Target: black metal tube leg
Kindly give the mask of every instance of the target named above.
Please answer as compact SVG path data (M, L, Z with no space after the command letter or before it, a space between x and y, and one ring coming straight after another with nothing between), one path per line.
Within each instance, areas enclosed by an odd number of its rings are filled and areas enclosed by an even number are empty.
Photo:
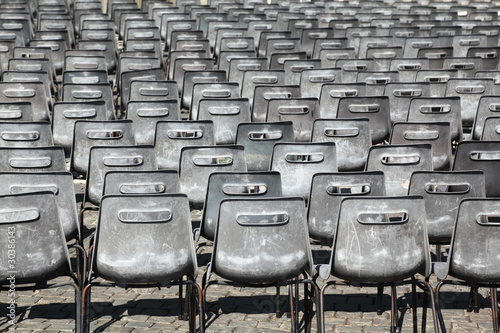
M377 315L382 315L384 311L383 310L382 303L383 295L383 291L384 287L382 286L378 286L377 295Z
M491 298L491 302L493 325L493 331L494 333L498 333L500 330L499 325L498 308L497 289L498 288L490 288Z
M418 325L417 306L417 299L416 286L414 281L412 284L412 303L413 327L413 331L414 333L418 333Z

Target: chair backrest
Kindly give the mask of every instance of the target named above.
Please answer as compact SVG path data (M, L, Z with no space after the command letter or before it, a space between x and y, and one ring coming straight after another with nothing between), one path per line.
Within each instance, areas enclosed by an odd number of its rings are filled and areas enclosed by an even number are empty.
M0 216L0 233L4 236L0 238L1 247L0 252L5 258L9 258L9 239L23 240L15 243L16 260L15 264L16 274L16 284L43 282L61 275L71 270L70 259L65 237L58 213L55 194L46 192L30 193L0 196L0 205L2 209ZM8 266L8 259L0 261L0 283L5 284L12 273Z
M346 97L366 96L366 83L359 83L338 83L324 84L321 89L319 100L319 107L318 118L331 119L337 118L339 102L341 98Z
M25 82L21 83L9 82L0 82L0 102L30 102L33 106L33 121L49 121L49 108L47 102L47 97L45 92L44 83L40 82Z
M25 173L21 174L14 172L0 172L0 182L2 186L0 189L0 195L10 195L26 193L46 192L50 192L54 193L56 200L59 216L66 239L69 240L80 236L80 230L78 221L74 187L72 174L68 172L57 172Z
M91 267L100 277L123 284L168 282L179 279L186 275L196 276L197 268L197 263L191 229L189 204L186 196L181 194L149 195L108 195L103 197L99 213L99 217L95 235L94 248Z
M94 146L122 146L135 144L134 138L133 125L132 120L104 121L84 121L80 120L75 122L73 141L71 156L71 167L80 174L87 175L90 148Z
M498 141L500 138L500 116L495 116L497 117L487 117L484 122L483 132L482 133L481 137L481 141Z
M321 143L276 143L274 146L271 163L271 170L280 172L282 181L282 190L284 196L299 196L307 200L309 196L313 174L324 172L337 172L336 153L335 143L329 142L323 142Z
M498 219L500 215L500 200L491 198L469 198L461 201L458 212L448 259L448 274L456 278L472 282L477 282L498 283L500 264L498 260L498 252L500 236L500 231Z
M110 83L102 84L78 84L68 83L63 85L62 92L62 101L67 102L77 102L100 101L105 101L106 118L111 120L115 119L114 105L113 97L113 93L109 84Z
M314 120L317 116L318 108L318 102L317 98L278 98L269 100L266 122L288 121L292 121L294 129L294 133L295 141L300 142L310 142Z
M48 147L0 147L0 172L34 172L67 171L66 166L66 160L63 148L58 146L50 146Z
M214 125L212 121L161 121L157 123L155 141L155 151L159 169L167 169L178 170L181 149L186 146L209 146L215 144L214 137Z
M139 171L124 170L120 171L108 171L105 175L103 189L103 195L107 195L111 194L118 195L120 194L125 195L132 194L136 195L141 194L160 194L179 193L179 179L178 172L174 170L153 170Z
M479 99L477 111L472 130L472 139L477 140L481 139L483 133L484 125L486 118L491 117L495 117L500 115L500 94L495 96L483 96Z
M450 244L459 206L461 200L473 197L478 198L485 197L485 181L484 174L480 171L463 171L445 172L423 171L417 171L412 174L409 187L409 195L419 195L423 197L425 202L427 228L430 244L441 243Z
M332 250L331 267L331 274L339 278L350 281L365 282L382 282L399 281L419 273L427 277L430 273L431 264L430 253L425 220L425 207L423 198L418 196L407 196L403 197L371 197L347 198L342 201L337 230Z
M312 259L307 230L306 212L303 198L266 198L264 199L226 199L220 204L219 217L210 267L213 272L220 276L237 282L250 283L265 283L282 282L306 272L310 273L312 268Z
M46 122L0 122L0 146L5 147L36 147L53 146L53 141L51 127L50 123Z
M210 174L217 171L226 172L235 171L246 172L246 161L243 146L235 145L228 145L224 146L195 146L183 147L181 150L179 168L180 189L182 193L187 193L192 209L202 209L206 195L206 191Z
M370 126L370 120L361 118L359 119L315 119L312 131L312 142L334 142L336 146L337 164L339 171L361 171L365 169L367 159L369 150L372 144Z
M448 122L442 123L420 123L398 122L393 125L391 136L390 141L389 139L390 144L431 144L432 148L432 152L433 170L448 170L451 168L452 154L452 144L450 132L450 125Z
M255 86L253 98L253 103L251 107L252 111L252 122L265 122L267 118L269 101L272 99L283 98L301 98L300 85L259 85Z
M385 196L385 180L383 172L379 171L365 172L320 173L313 175L308 207L308 219L309 235L326 245L331 246L337 229L337 225L341 202L344 198L354 196Z
M200 235L209 240L214 240L217 222L219 217L219 207L222 200L232 198L259 199L265 197L281 197L282 190L281 185L281 178L279 172L247 172L243 173L239 172L214 172L209 177L205 202L200 228Z
M199 108L201 100L206 99L234 99L240 97L240 87L238 83L228 82L222 82L220 83L198 83L193 85L192 99L190 111L190 119L195 120L201 120L199 117Z
M98 205L103 194L104 182L106 172L111 171L119 171L132 170L136 171L157 170L157 164L153 146L95 146L90 148L89 157L89 164L85 191L86 197L83 203L88 199L93 205Z
M478 170L484 171L486 188L486 197L500 197L500 185L498 177L498 169L500 166L500 142L490 141L462 141L457 145L453 167L453 171Z
M368 157L366 171L383 171L385 175L386 196L398 196L407 195L409 183L411 176L414 171L432 171L432 148L430 144L416 144L414 145L387 145L371 146Z
M430 87L429 83L423 82L391 82L386 84L384 95L389 97L390 105L390 115L392 123L407 121L411 100L417 97L430 97Z
M31 102L0 102L0 121L32 121L34 113L33 106Z

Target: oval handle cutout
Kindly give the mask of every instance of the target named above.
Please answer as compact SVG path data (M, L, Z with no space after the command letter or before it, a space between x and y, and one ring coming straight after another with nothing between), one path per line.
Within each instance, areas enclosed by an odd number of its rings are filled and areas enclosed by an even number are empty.
M36 94L35 90L33 89L8 89L4 91L4 95L7 97L12 98L30 98L35 96Z
M272 46L274 46L274 49L279 50L293 50L295 46L293 43L276 43Z
M68 110L64 110L63 112L63 116L68 119L89 118L94 117L98 114L96 109L83 109L79 110L75 109L70 109Z
M500 225L500 213L492 213L488 214L481 214L476 216L476 223L483 226L496 226Z
M378 104L352 104L348 106L348 111L352 113L372 113L379 112L380 110L380 105Z
M131 71L147 70L152 69L153 65L145 63L141 64L142 63L132 63L127 65L127 68Z
M407 140L435 140L439 138L439 132L437 131L427 131L424 130L420 131L405 131L403 135L403 137Z
M154 32L150 31L145 31L147 32L137 32L133 33L133 37L137 39L149 39L154 37Z
M6 110L1 110L0 113L0 119L18 119L22 118L22 111L18 110L12 110L14 111Z
M362 224L400 224L408 222L408 214L405 210L400 212L382 213L362 213L357 215L357 221Z
M401 38L409 38L414 37L414 32L412 31L396 31L395 34L396 37Z
M215 156L213 157L196 157L193 159L193 163L197 166L218 166L231 165L233 160L231 156Z
M238 50L245 49L249 48L249 44L246 42L234 42L230 43L227 43L227 47L230 49L234 49Z
M200 130L187 131L183 130L168 130L167 133L168 138L173 139L199 139L203 137L203 132Z
M73 67L76 69L87 69L85 70L92 69L98 69L98 63L96 62L91 62L89 61L85 62L81 61L83 62L75 62L73 63Z
M236 220L239 225L245 226L256 226L260 225L264 226L275 225L282 225L288 223L289 219L288 214L284 213L272 213L270 214L265 214L253 215L247 214L237 215Z
M464 194L469 193L471 188L470 184L464 183L429 183L425 185L425 189L426 193L431 194Z
M103 33L90 33L86 35L89 40L106 40L110 39L108 35L109 34Z
M370 78L366 78L365 82L367 83L365 84L378 85L386 85L386 84L391 82L391 80L389 77L383 78L378 78L368 77Z
M235 67L239 70L242 71L257 70L261 70L262 66L261 64L239 64Z
M474 151L470 153L469 158L474 161L479 161L483 160L496 161L500 160L500 151L486 151L482 152L478 151Z
M1 138L6 141L35 141L39 139L41 134L37 131L16 132L14 131L5 131L1 133Z
M418 70L422 69L422 68L421 64L399 64L397 67L398 70L403 71L409 71Z
M371 188L369 184L361 184L359 185L339 185L327 186L326 190L327 194L332 195L366 195L370 193L371 192Z
M381 157L381 162L386 165L403 165L416 164L420 162L420 156L417 154L407 154L403 155L385 155Z
M459 40L459 43L457 43L461 46L476 46L480 45L480 40L478 39L466 39L464 40Z
M366 45L367 48L381 48L386 47L388 46L388 42L384 41L376 41L374 42L368 42Z
M276 84L278 81L278 77L276 76L256 76L252 77L252 83L257 84Z
M278 113L284 115L300 115L307 114L310 112L310 108L307 106L279 106L278 109Z
M134 44L132 47L134 51L154 51L155 49L155 44L149 43L143 43L139 44Z
M141 155L137 155L135 156L115 156L107 157L103 158L103 164L108 167L114 167L135 166L139 166L143 164L144 160L142 156Z
M86 133L87 138L92 140L109 139L119 139L123 137L123 135L122 130L117 129L119 130L88 130Z
M285 160L290 163L319 163L323 161L324 157L323 153L312 153L308 154L296 153L289 153L285 155Z
M397 97L420 97L422 94L422 90L420 89L397 89L393 91L394 96Z
M79 91L74 91L72 92L72 96L77 99L98 99L102 98L103 94L102 91L96 90L77 90Z
M224 194L229 195L262 195L266 193L267 193L267 186L264 184L243 184L245 185L238 184L240 185L234 184L228 184L230 185L225 185L222 190Z
M475 68L475 67L474 63L452 63L454 64L450 64L450 68L453 69L466 70L470 70Z
M207 76L209 77L193 77L192 82L194 83L192 84L201 83L217 83L219 82L219 78L217 77L213 77Z
M125 194L152 194L165 193L165 191L166 187L164 183L149 183L133 184L129 184L125 183L125 184L120 185L119 189L120 193Z
M27 208L20 210L0 210L0 224L19 223L31 222L39 219L40 215L38 209L34 208Z
M288 98L292 97L292 94L288 92L267 92L263 94L264 99L266 100L277 99L281 99Z
M169 112L169 108L141 108L137 110L137 115L140 117L146 118L151 117L164 117L168 116Z
M449 81L450 77L451 76L445 75L443 76L432 76L424 77L424 82L435 83L445 83Z
M226 89L207 89L202 91L202 96L206 98L227 98L231 97L231 91Z
M280 131L272 131L268 132L250 132L248 135L249 139L253 141L266 141L279 140L283 138L283 133Z
M335 81L335 75L333 74L327 74L323 75L314 75L309 77L309 81L312 83L318 83L331 82Z
M9 165L13 168L46 168L51 166L52 162L51 158L49 157L39 157L35 158L11 158L9 161Z
M169 90L166 88L143 88L139 89L140 96L156 96L154 97L161 96L166 96L169 94Z
M77 84L95 84L99 83L99 77L95 76L90 76L88 77L75 77L71 78L71 82Z
M484 93L485 89L486 89L485 86L457 86L455 89L457 93L470 94L480 94Z
M29 186L15 185L10 187L9 192L9 193L14 194L30 193L39 192L51 192L55 194L56 195L58 195L59 191L58 187L54 185L38 186Z
M354 128L325 128L324 133L325 136L330 137L354 137L359 135L359 128L352 127Z
M451 105L422 105L419 110L420 112L425 114L432 113L447 113L451 112Z
M298 73L304 70L313 69L314 67L313 65L309 65L305 64L303 65L295 65L291 66L290 70L293 72Z
M144 211L123 210L118 213L118 219L123 223L166 223L172 221L172 214L171 210Z
M345 90L332 90L330 91L330 95L332 98L345 97L354 97L358 96L358 90L352 89L347 90L343 89Z
M206 70L206 65L204 64L184 64L181 66L184 71L201 71Z
M343 68L344 71L366 71L368 66L364 65L346 64Z
M208 112L212 115L236 115L240 113L240 108L237 106L222 106L220 107L210 107L208 110Z

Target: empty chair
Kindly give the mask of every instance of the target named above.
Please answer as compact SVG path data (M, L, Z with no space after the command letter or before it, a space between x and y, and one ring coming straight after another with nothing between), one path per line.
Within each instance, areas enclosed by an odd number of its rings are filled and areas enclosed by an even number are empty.
M434 331L438 331L432 287L423 279L417 279L415 274L420 274L427 278L431 272L430 252L425 220L425 209L423 197L415 196L403 197L359 197L345 198L341 205L337 228L331 254L330 263L319 267L320 276L326 280L331 274L336 280L325 283L321 289L320 297L321 301L320 315L324 317L324 294L328 286L332 284L361 285L376 287L391 286L391 332L397 331L399 324L397 312L397 299L396 286L402 284L410 284L418 286L431 295L431 301L434 318ZM413 287L412 297L413 301L413 315L416 315L416 291ZM338 279L345 280L343 284Z
M119 171L132 170L136 171L157 170L157 165L153 146L95 146L90 148L89 155L89 162L84 201L82 203L82 208L87 200L94 205L98 206L103 193L105 174L109 171Z
M103 191L103 195L107 195L111 194L116 195L120 194L124 195L133 194L160 194L179 193L179 179L178 172L174 170L148 170L144 171L130 170L122 170L120 171L107 171L104 178Z
M51 127L50 123L46 122L0 122L0 146L5 147L36 147L53 146L53 141Z
M484 122L483 133L482 131L481 141L499 141L500 137L500 117L487 117Z
M249 103L248 99L242 98L232 98L228 99L202 99L199 101L198 114L198 120L211 120L214 125L214 134L215 144L234 144L236 140L236 134L237 128L240 123L246 123L250 121L250 116Z
M313 176L312 181L308 209L308 220L309 236L319 241L324 245L331 246L337 229L337 225L341 202L344 198L354 196L385 196L385 182L384 173L380 171L375 171L371 172L362 172L322 173L318 173Z
M312 258L307 231L306 211L303 199L294 197L294 198L233 199L223 200L220 206L213 251L209 265L203 279L203 288L206 297L210 285L219 282L211 279L212 274L222 278L221 282L242 284L251 287L265 287L306 283L311 284L310 280L294 279L312 271ZM295 310L297 304L292 297L290 303L292 322L292 331L298 331L298 314ZM305 326L309 327L310 315L310 305L306 293L305 306ZM316 295L317 287L311 285ZM299 295L296 296L298 302Z
M331 119L337 118L339 102L341 98L345 97L366 96L366 83L332 83L322 85L319 100L319 107L318 118Z
M486 188L486 197L496 197L500 196L500 186L498 182L497 171L500 166L500 142L490 141L463 141L458 144L455 154L455 157L453 167L453 171L478 170L484 171Z
M309 196L311 186L312 178L316 173L337 172L336 154L335 143L331 142L324 142L320 143L275 143L271 163L271 170L280 172L282 181L282 189L283 196L299 196L307 200Z
M17 292L23 284L36 284L35 289L46 287L72 286L75 290L75 305L76 309L75 332L81 332L82 313L81 308L81 288L77 277L71 268L70 257L58 212L55 194L45 192L0 196L0 204L2 208L2 222L0 226L0 232L2 236L0 240L1 247L0 252L6 259L0 262L0 285L8 286L15 282ZM6 258L12 259L12 250L8 245L13 243L14 238L15 250L15 273L12 272L12 261ZM70 275L70 281L66 282L59 281L55 283L47 283L53 279L64 275ZM86 260L83 248L76 246L79 258L81 263ZM16 277L14 282L11 278L13 273Z
M178 171L181 149L186 146L206 146L215 145L214 136L214 126L212 121L161 121L157 123L155 141L155 152L159 169L170 169Z
M372 146L370 149L367 162L366 171L383 171L385 175L386 196L399 196L407 194L411 176L414 171L432 171L432 148L430 144L415 144L413 145L384 145Z
M33 106L31 102L0 102L0 121L32 121L34 113L33 112Z
M368 153L372 143L370 132L370 121L366 119L315 119L312 132L312 142L334 142L336 147L337 165L339 171L361 171L365 169Z
M393 125L390 141L390 144L396 145L413 144L430 144L432 147L432 156L433 170L448 170L451 168L452 156L452 149L450 133L450 123L420 123L398 122Z
M252 108L252 114L251 114L253 122L265 122L267 118L270 99L301 98L300 86L296 85L257 85L254 89L253 101Z
M192 99L190 111L190 119L195 120L201 120L199 117L199 108L201 100L206 99L234 99L240 97L240 88L239 84L231 82L222 82L220 83L198 83L193 85Z
M50 117L50 113L47 101L46 91L42 82L24 82L20 83L10 82L0 82L0 102L29 102L34 106L33 111L33 121L49 121Z
M219 207L221 202L226 199L234 198L257 199L261 199L265 197L281 197L282 190L281 183L281 178L279 172L266 172L214 172L209 176L205 202L200 228L195 237L201 236L208 240L213 241L217 227L217 223L219 215Z
M73 142L71 154L71 168L81 175L87 175L90 148L94 146L103 146L134 145L134 140L132 122L131 120L107 121L86 121L80 120L75 122Z
M435 263L434 272L438 278L439 283L435 289L435 294L442 332L446 332L446 328L439 306L439 294L442 287L447 284L463 286L490 288L493 332L499 332L497 290L499 285L500 265L498 261L498 253L500 234L498 219L500 212L500 200L491 198L468 198L461 201L453 231L453 235L447 263Z
M425 97L430 96L430 88L429 83L421 82L416 83L402 82L390 82L392 83L387 83L384 91L384 95L389 97L390 105L390 113L391 123L407 121L411 100L417 97Z
M318 100L315 98L274 98L269 100L266 122L288 121L292 121L293 124L295 141L300 142L310 142L314 120L317 116L318 108Z
M225 146L188 146L181 149L179 168L180 189L182 193L187 194L192 209L202 209L206 195L206 191L210 174L217 171L224 172L235 171L246 172L246 161L243 146L235 145L227 145Z
M426 221L430 244L450 244L459 206L461 200L472 197L477 198L485 197L485 181L484 174L480 171L461 171L445 172L423 171L415 171L411 177L409 188L409 195L418 195L423 197L425 202Z
M0 147L0 172L47 172L56 171L60 172L67 171L66 166L66 160L63 148L58 146L50 146L48 147Z
M68 83L63 85L62 90L62 101L67 102L78 102L101 101L105 101L106 119L113 120L116 118L115 117L113 95L111 87L108 83L104 84L78 84Z
M477 111L472 130L472 139L477 140L481 139L483 133L484 123L486 118L499 116L500 106L500 95L494 96L483 96L479 99Z
M107 195L102 198L96 230L88 275L88 281L84 289L85 309L84 328L87 332L90 320L91 298L91 291L93 286L99 285L95 278L100 277L121 286L168 286L172 283L187 285L187 298L196 297L200 316L200 332L204 329L204 314L201 289L195 282L197 271L197 263L191 229L189 205L187 197L181 194L141 195ZM196 301L189 302L190 331L195 332ZM187 276L187 281L183 281L183 276Z

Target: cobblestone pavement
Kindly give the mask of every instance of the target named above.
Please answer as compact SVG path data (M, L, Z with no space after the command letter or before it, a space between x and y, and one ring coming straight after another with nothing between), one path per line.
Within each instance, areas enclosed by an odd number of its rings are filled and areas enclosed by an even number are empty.
M178 287L167 288L125 289L117 287L96 287L92 289L91 328L92 332L157 332L188 331L188 322L178 319ZM207 295L207 310L208 332L290 332L290 320L285 314L279 319L275 313L275 288L240 288L216 285L209 288ZM6 292L0 292L0 331L33 332L41 331L50 332L64 332L73 330L75 312L73 291L69 286L51 289L37 290L30 289L16 292L16 324L12 327L7 321L6 310L9 299ZM342 287L328 287L325 298L325 326L327 332L390 332L390 305L389 288L385 289L383 300L384 311L382 315L376 315L376 288ZM480 289L479 298L479 313L467 312L468 296L468 289L454 286L447 286L442 289L441 302L448 332L492 332L489 290ZM412 332L411 286L398 287L398 311L403 324L403 332ZM96 215L86 215L84 233L87 247L96 223ZM210 255L210 247L204 247L199 258L199 270L198 281L201 285L201 279ZM316 260L326 260L328 252L325 248L313 247ZM287 310L287 289L281 288L280 305L282 309ZM76 180L75 184L77 192L77 198L80 202L84 188L83 182ZM431 311L427 311L427 330L433 331ZM420 325L422 312L420 306L417 314ZM316 332L316 315L313 319L313 332ZM422 296L419 292L419 306L422 304ZM199 214L194 214L193 219L199 219ZM436 285L435 279L431 279L431 284ZM61 283L67 278L58 278ZM305 330L301 322L301 333Z

